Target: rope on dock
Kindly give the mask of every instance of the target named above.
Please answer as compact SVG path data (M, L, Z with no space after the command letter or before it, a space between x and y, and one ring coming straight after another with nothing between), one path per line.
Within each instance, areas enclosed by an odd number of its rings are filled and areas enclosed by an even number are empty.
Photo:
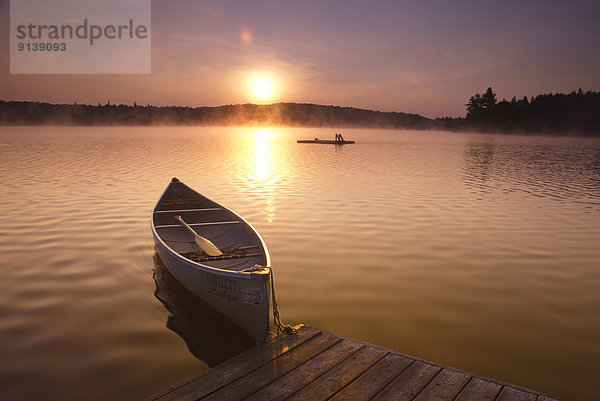
M244 272L249 272L258 271L262 270L267 269L269 270L271 286L271 292L273 307L273 322L276 327L277 331L277 335L282 333L289 334L297 334L297 329L289 325L282 323L279 312L275 293L274 276L273 269L270 267L263 266L256 264L252 268L241 270Z
M297 330L291 326L286 324L283 324L281 320L276 300L275 292L274 277L273 269L270 267L271 283L271 288L273 308L273 317L274 323L277 329L277 334L283 333L288 334L296 334Z

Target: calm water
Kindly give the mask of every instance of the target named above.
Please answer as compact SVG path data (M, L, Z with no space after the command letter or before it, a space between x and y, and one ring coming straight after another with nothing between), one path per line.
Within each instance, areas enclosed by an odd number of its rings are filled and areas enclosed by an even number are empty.
M0 296L0 383L3 399L88 400L138 400L194 375L249 345L241 339L231 351L217 341L233 329L183 291L155 258L149 223L150 210L173 175L210 198L237 211L260 231L271 251L282 318L289 323L304 323L434 361L575 401L596 398L600 359L600 140L588 139L528 137L346 129L344 136L359 143L343 147L295 144L296 138L333 137L332 129L234 128L19 128L1 127L0 132L0 179L5 186L0 194L0 246L2 278Z

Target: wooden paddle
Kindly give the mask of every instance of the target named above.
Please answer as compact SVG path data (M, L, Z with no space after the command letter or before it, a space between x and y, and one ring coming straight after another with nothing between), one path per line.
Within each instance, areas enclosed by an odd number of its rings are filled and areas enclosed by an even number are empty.
M198 246L209 256L220 256L224 254L209 240L199 235L178 215L175 216L175 218L187 229L194 235L195 241Z

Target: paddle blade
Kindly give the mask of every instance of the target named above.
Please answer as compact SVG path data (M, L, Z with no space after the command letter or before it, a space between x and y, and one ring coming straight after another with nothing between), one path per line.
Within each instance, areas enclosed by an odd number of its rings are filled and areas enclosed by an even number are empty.
M195 237L195 241L198 246L208 255L211 256L221 256L223 253L210 241L196 234Z
M223 253L209 240L199 235L178 215L173 217L180 222L188 231L194 235L195 241L198 246L209 256L221 256Z

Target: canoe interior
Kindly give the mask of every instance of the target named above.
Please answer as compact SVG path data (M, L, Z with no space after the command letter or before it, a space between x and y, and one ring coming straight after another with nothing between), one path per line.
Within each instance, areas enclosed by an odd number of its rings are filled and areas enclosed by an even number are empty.
M191 260L207 266L234 271L239 271L250 268L256 265L267 266L269 262L268 255L260 238L255 231L240 216L205 197L178 181L172 181L157 204L153 214L153 223L157 234L167 246L177 253ZM211 241L225 254L221 257L208 257L194 241L194 236L182 226L174 217L178 215L201 236Z

